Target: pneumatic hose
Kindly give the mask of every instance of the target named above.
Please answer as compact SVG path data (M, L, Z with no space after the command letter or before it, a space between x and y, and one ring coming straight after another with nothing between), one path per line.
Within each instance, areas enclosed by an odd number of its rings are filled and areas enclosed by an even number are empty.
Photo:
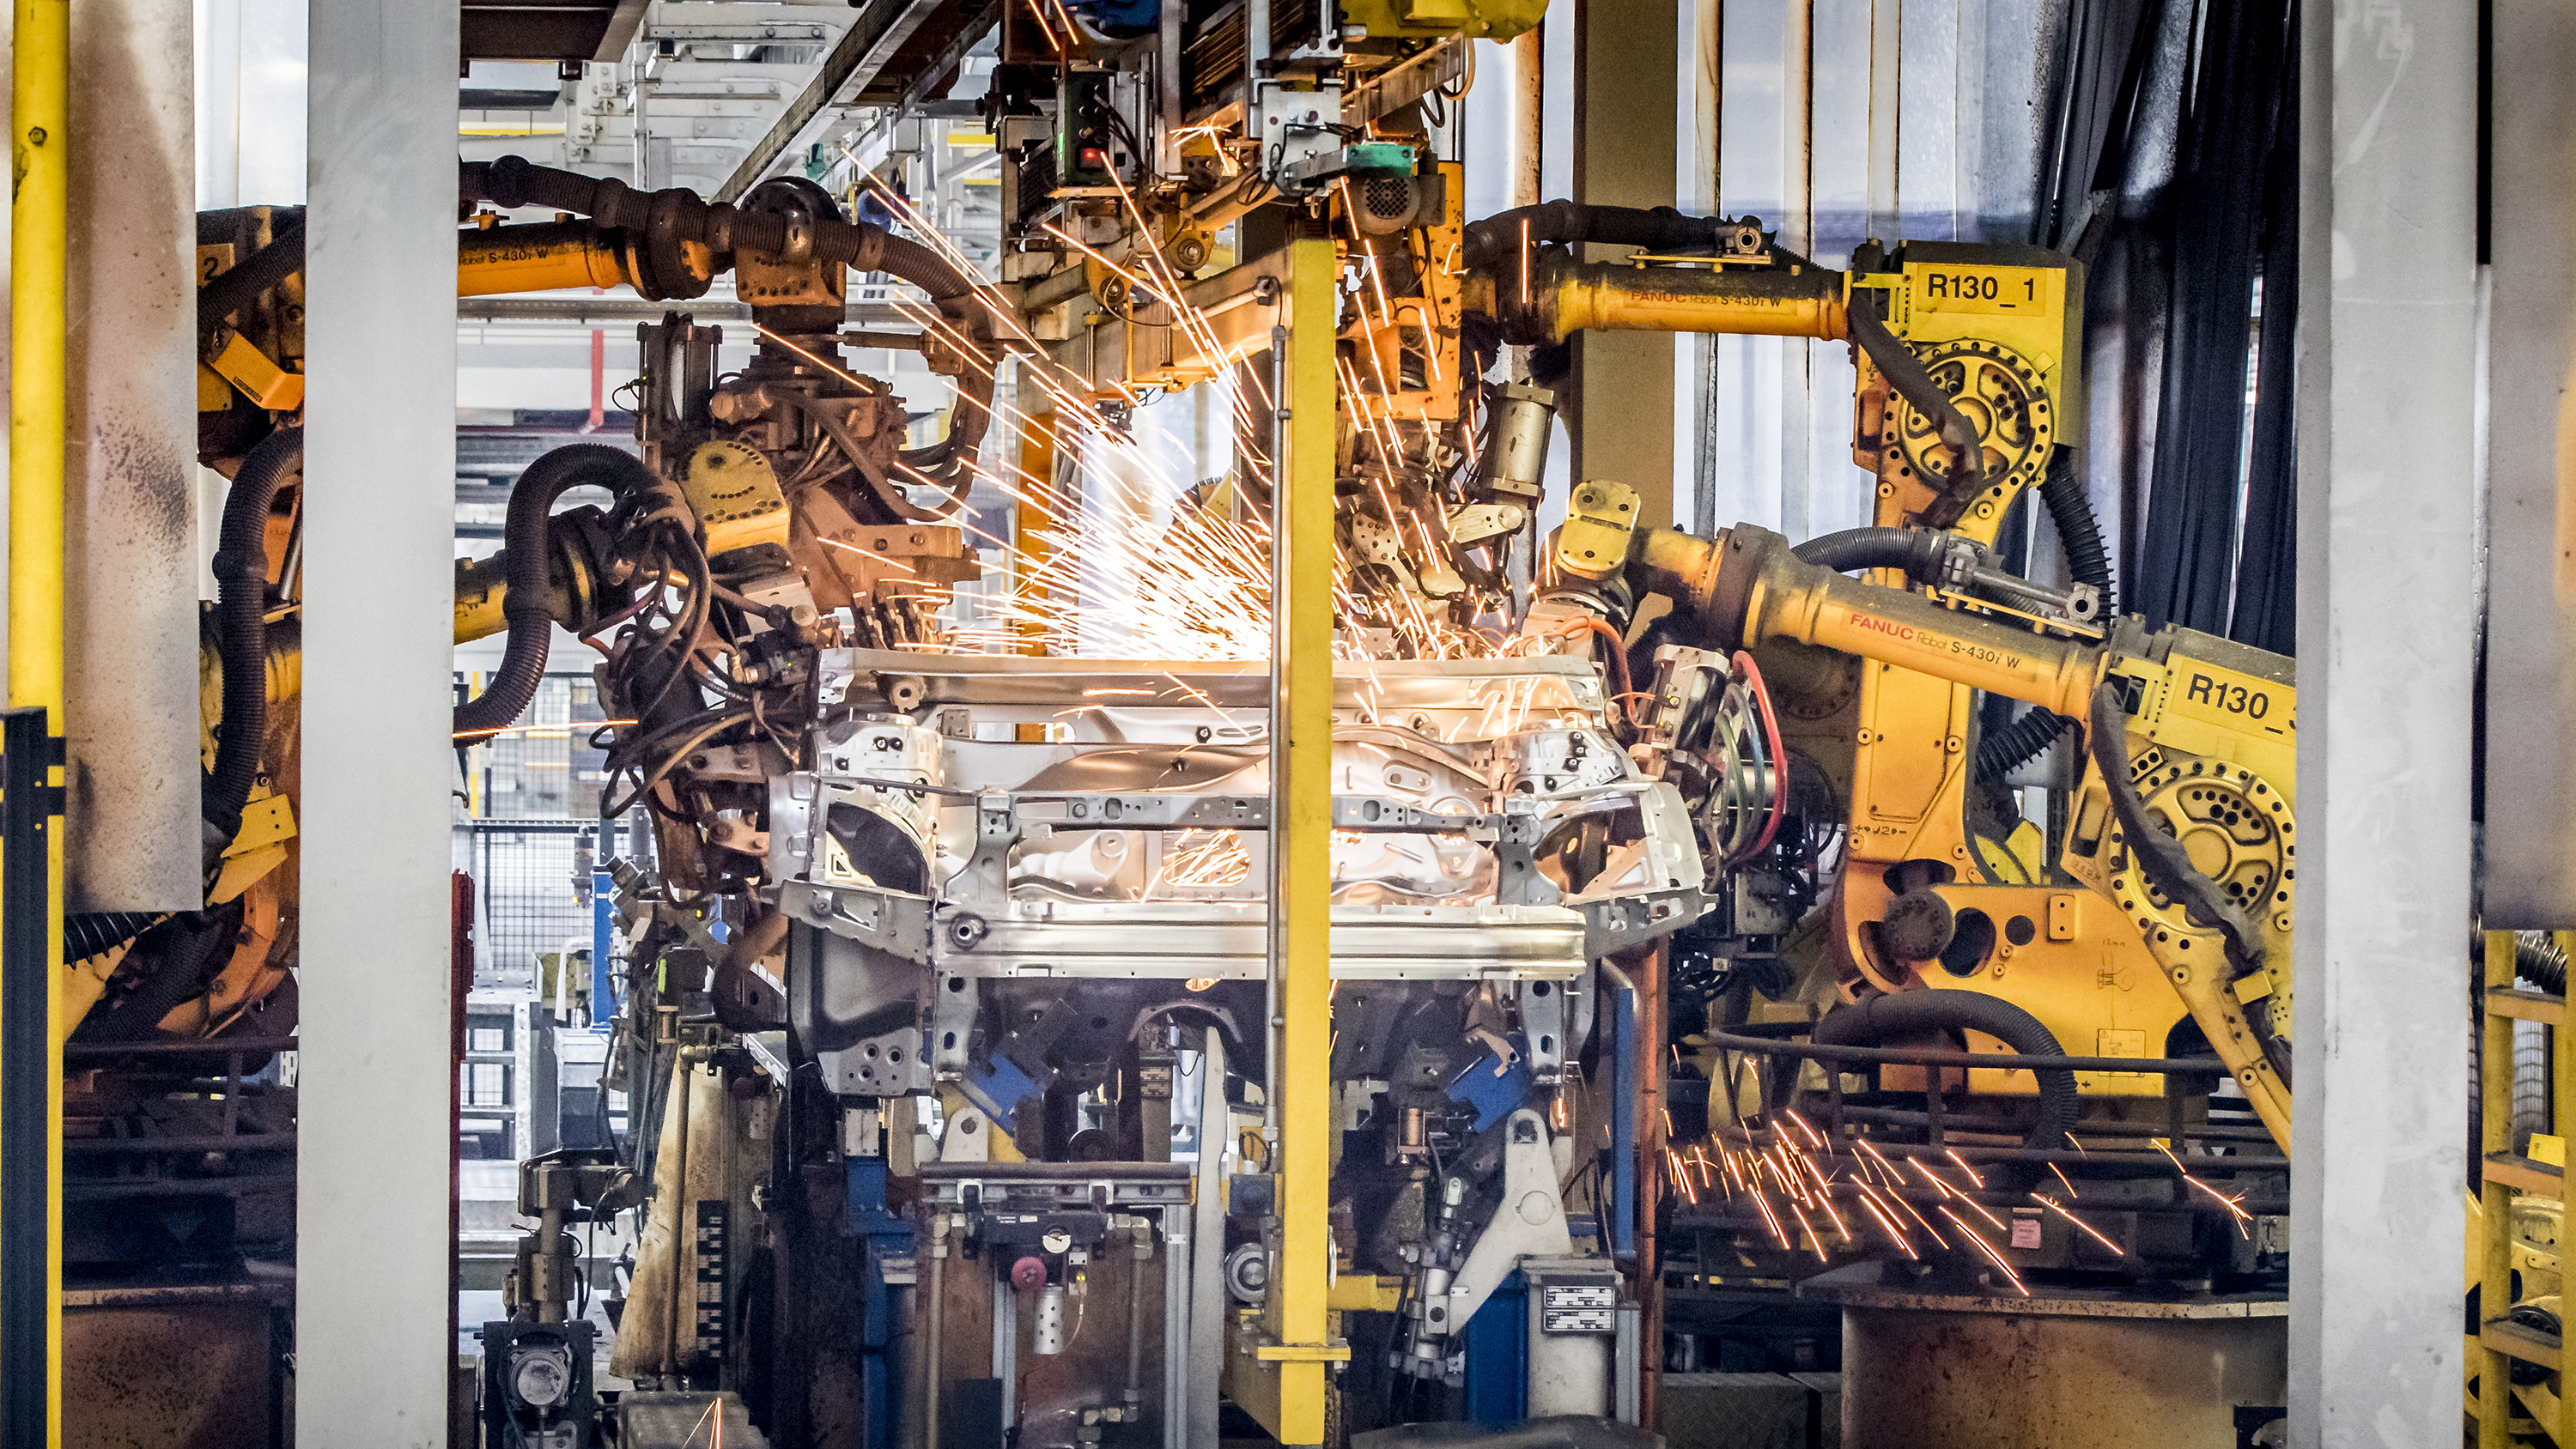
M251 450L235 476L223 510L219 546L211 565L218 584L217 637L222 668L221 709L214 767L203 792L202 813L211 834L226 844L238 833L244 808L257 779L267 733L266 611L269 564L265 535L274 499L290 479L300 479L303 461L303 430L295 426L274 432Z
M521 474L512 492L505 519L506 583L503 611L508 626L503 661L482 694L455 708L453 728L458 738L473 743L509 727L533 700L544 673L553 621L550 605L552 550L548 526L554 505L566 491L585 485L606 488L622 501L655 487L657 480L639 459L617 448L596 444L574 444L546 453Z

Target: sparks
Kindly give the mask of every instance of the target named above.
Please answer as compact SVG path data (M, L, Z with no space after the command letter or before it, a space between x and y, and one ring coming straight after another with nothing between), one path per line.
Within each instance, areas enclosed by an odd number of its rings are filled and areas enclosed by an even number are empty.
M2030 1196L2044 1207L2064 1218L2070 1223L2099 1242L2117 1256L2126 1257L2125 1251L2109 1238L2052 1199L2034 1192Z
M2031 1296L2027 1287L1997 1250L1978 1233L1944 1206L1936 1209L1963 1233L1979 1251L2001 1271L2023 1297Z

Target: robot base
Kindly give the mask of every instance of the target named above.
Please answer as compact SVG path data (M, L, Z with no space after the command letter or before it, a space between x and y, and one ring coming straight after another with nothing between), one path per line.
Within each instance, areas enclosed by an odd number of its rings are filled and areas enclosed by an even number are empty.
M2287 1304L2277 1292L2158 1299L2033 1285L2033 1297L2000 1297L1883 1285L1876 1264L1828 1272L1801 1285L1801 1296L1839 1303L1843 1311L1842 1444L1848 1449L1983 1449L2002 1444L2046 1444L2052 1449L2157 1449L2176 1444L2272 1444L2285 1432Z

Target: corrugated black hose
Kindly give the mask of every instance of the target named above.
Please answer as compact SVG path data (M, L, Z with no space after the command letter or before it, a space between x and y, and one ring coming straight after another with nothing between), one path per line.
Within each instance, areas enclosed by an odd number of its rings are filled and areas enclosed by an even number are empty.
M1462 238L1461 265L1468 269L1495 264L1517 253L1525 237L1532 245L1589 243L1641 246L1661 250L1711 246L1736 224L1724 217L1692 217L1667 206L1650 209L1588 204L1560 200L1507 210L1466 226Z
M2097 617L2106 619L2116 616L2114 581L2109 555L2070 452L2059 453L2039 491L2059 538L2072 580L2097 588L2102 602ZM2052 744L2073 721L2052 712L2034 708L2022 714L2008 725L1985 736L1979 745L1976 766L1980 780L1996 781Z
M1864 527L1818 536L1795 546L1791 552L1803 562L1840 572L1885 568L1899 569L1921 582L1939 583L1951 549L1960 540L1934 530Z
M278 221L269 244L207 282L198 290L198 335L201 355L209 351L215 334L230 322L232 316L301 270L305 261L304 224L299 214Z
M69 914L65 920L65 937L62 959L65 964L86 960L138 936L167 917L160 913L123 912Z
M598 486L613 492L621 502L655 487L658 481L639 459L621 450L599 444L574 444L545 453L523 472L513 489L505 518L506 590L502 608L508 627L503 660L483 693L455 709L453 728L459 738L493 734L509 727L532 700L542 679L554 620L550 602L553 553L548 526L554 505L564 493L578 486Z
M2063 1056L2063 1047L2045 1025L2023 1008L1997 997L1955 988L1879 994L1829 1012L1814 1026L1812 1041L1830 1045L1871 1045L1928 1032L1973 1030L2004 1042L2013 1053L2031 1056ZM2080 1108L2072 1070L2036 1070L2039 1116L2024 1138L2025 1147L2039 1149L2060 1147Z
M2547 931L2517 931L2515 935L2514 968L2516 976L2551 994L2564 995L2567 975L2567 957ZM2482 965L2485 958L2486 932L2473 933L2471 944L2471 962Z
M276 431L253 448L235 475L223 511L219 546L211 564L219 589L216 633L222 665L222 699L214 769L204 788L202 815L216 844L229 843L239 831L243 809L257 780L267 732L266 626L268 563L266 532L273 501L290 479L300 479L303 460L303 431L297 427Z

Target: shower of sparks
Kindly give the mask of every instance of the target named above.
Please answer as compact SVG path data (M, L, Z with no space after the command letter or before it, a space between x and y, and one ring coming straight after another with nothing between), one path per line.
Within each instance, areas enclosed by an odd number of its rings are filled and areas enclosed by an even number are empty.
M2030 1196L2042 1206L2064 1218L2071 1224L2099 1242L2116 1256L2125 1257L2125 1251L2109 1238L2052 1199L2034 1192Z
M938 350L982 381L994 380L999 362L960 325L959 314L985 314L994 348L1019 355L1017 404L996 400L987 409L1067 462L1056 477L1035 477L997 446L982 450L978 475L1032 519L1018 540L997 537L957 518L979 551L1000 554L1013 585L1006 594L976 593L969 609L945 586L922 585L925 611L948 610L961 621L940 647L970 652L1147 657L1194 661L1259 660L1269 656L1271 544L1266 522L1250 512L1236 518L1202 496L1211 480L1177 476L1175 466L1195 471L1193 448L1137 417L1112 417L1086 383L1054 368L1006 295L979 274L967 255L845 147L842 154L904 226L972 283L971 293L942 307L898 299L894 305ZM1343 619L1376 621L1374 640L1354 629L1336 643L1337 655L1455 659L1547 651L1557 641L1516 637L1498 625L1503 598L1478 594L1469 602L1479 624L1459 625L1445 603L1424 600L1411 587L1376 588L1355 579L1355 560L1337 543L1335 605ZM1124 262L1066 236L1060 239L1123 278L1134 297L1151 296L1210 372L1241 380L1222 389L1237 426L1235 483L1255 495L1272 489L1272 463L1247 441L1274 404L1265 379L1235 367L1267 340L1225 345L1183 278L1153 244L1132 245ZM1356 420L1388 468L1414 467L1394 424L1346 367L1338 403ZM1401 509L1382 486L1374 491L1396 536L1431 559L1447 553L1449 530L1439 503ZM1079 35L1058 0L1031 0L1032 13L1053 32ZM1155 230L1133 194L1117 182L1132 237L1149 238ZM917 486L931 481L899 464L895 472ZM1384 312L1382 280L1363 275L1359 292L1376 286ZM1488 567L1503 544L1478 545ZM980 405L959 388L957 408ZM1126 405L1145 400L1123 388Z
M1215 889L1238 885L1250 877L1254 863L1238 832L1228 829L1209 831L1196 829L1181 832L1175 844L1166 850L1162 860L1161 884L1174 889Z
M2026 1297L2030 1290L1986 1234L2008 1235L2011 1227L1971 1193L1987 1189L1989 1183L1956 1150L1906 1146L1893 1158L1863 1134L1824 1131L1784 1108L1766 1129L1740 1120L1696 1145L1664 1147L1665 1191L1696 1207L1702 1187L1723 1194L1729 1205L1747 1197L1778 1249L1830 1262L1837 1248L1872 1249L1882 1245L1919 1262L1928 1250L1965 1251L1953 1238L1961 1238ZM2126 1251L2056 1197L2031 1191L2030 1199L2120 1257ZM1955 1180L1934 1164L1942 1157L1963 1176ZM1910 1199L1923 1199L1941 1221L1937 1222ZM2070 1200L2076 1193L2060 1170Z
M2241 1198L2224 1193L2191 1173L2174 1153L2164 1138L2149 1138L2156 1149L2171 1161L2185 1183L2213 1199L2227 1210L2241 1235L2248 1236L2245 1224L2252 1222L2252 1215L2242 1206Z
M1995 1265L2024 1297L2030 1297L2029 1291L2009 1262L1983 1236L1954 1214L1944 1205L1936 1210L1957 1228L1983 1256Z
M1919 1260L1920 1255L1911 1244L1908 1234L1877 1205L1874 1192L1863 1183L1860 1200L1863 1206L1880 1225L1889 1237L1909 1259Z
M1830 1262L1830 1258L1814 1228L1797 1202L1793 1200L1789 1205L1792 1213L1796 1216L1808 1244L1820 1262Z

